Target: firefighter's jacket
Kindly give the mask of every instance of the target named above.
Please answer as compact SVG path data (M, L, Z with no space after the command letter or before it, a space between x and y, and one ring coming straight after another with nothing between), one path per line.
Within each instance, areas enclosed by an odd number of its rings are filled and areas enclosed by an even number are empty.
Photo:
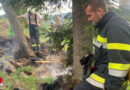
M100 88L104 88L104 84L106 80L107 76L111 76L115 77L124 78L126 77L130 68L130 27L127 21L125 20L117 14L115 12L111 11L110 11L102 17L100 21L97 23L96 28L97 30L98 28L98 34L97 39L95 45L95 65L96 69L94 73L91 74L89 78L85 79L93 85ZM118 90L120 89L115 89Z

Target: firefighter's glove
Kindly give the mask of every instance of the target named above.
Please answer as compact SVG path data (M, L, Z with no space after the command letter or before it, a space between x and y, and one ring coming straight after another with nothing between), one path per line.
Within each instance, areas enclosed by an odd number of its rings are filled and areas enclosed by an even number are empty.
M87 57L85 56L80 59L80 64L83 65L87 64L88 62Z
M80 59L80 63L81 65L85 65L91 60L93 60L94 56L93 54L89 54L88 56L85 56Z

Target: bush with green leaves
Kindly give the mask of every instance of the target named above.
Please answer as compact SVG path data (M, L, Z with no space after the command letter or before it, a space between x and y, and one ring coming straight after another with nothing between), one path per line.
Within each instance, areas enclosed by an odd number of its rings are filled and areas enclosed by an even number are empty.
M71 65L72 65L73 61L73 55L72 57L73 53L73 43L72 28L72 22L71 18L66 18L63 23L64 24L62 24L57 27L56 26L56 30L54 33L52 29L52 32L48 32L47 37L49 38L47 42L48 42L49 47L52 49L56 49L58 51L62 51L63 50L67 51L67 56L66 60L64 60L65 65L68 65L66 66Z
M46 38L48 32L49 26L49 22L45 21L47 22L43 22L43 24L39 27L40 35L40 41L44 41L44 42L48 40L47 36Z

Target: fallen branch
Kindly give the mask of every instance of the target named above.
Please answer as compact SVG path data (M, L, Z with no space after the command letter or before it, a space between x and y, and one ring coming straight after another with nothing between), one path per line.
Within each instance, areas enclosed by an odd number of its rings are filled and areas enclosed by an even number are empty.
M48 60L44 61L40 60L41 61L34 61L37 63L51 63L56 61Z

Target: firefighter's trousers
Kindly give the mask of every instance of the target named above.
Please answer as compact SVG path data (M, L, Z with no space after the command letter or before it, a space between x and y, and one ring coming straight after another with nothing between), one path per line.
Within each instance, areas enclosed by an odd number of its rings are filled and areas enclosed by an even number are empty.
M29 26L29 30L31 42L34 52L35 51L40 49L40 39L39 41L40 37L39 30L38 31L38 26L36 25L30 24Z

